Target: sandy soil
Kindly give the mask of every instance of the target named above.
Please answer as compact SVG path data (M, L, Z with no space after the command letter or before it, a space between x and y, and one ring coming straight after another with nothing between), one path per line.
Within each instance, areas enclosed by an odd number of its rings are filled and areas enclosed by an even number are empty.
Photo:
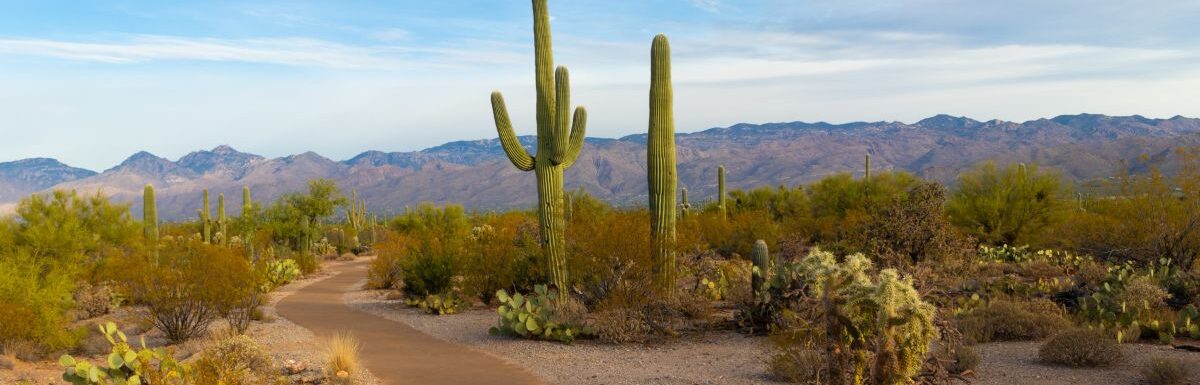
M307 368L318 369L323 367L326 359L322 341L309 331L277 316L274 306L278 301L299 290L329 277L325 270L279 288L271 293L270 300L263 308L264 322L253 322L246 334L254 339L266 350L270 352L278 366L289 360L296 360ZM62 368L57 365L58 354L54 354L48 359L36 362L25 362L7 357L0 357L0 385L20 384L23 380L36 385L65 383L61 380ZM133 342L144 336L150 347L167 345L161 333L146 323L144 310L138 308L124 307L102 317L80 321L75 325L94 328L97 323L111 320L116 322ZM206 342L202 339L169 346L180 359L190 359L203 348ZM94 362L102 362L107 354L109 344L97 335L88 338L99 339L92 342L98 354L74 354L77 358L85 357ZM362 385L376 385L379 381L364 369L355 379ZM325 269L335 268L349 262L329 262L324 265ZM220 320L213 323L214 330L223 327L224 321Z
M459 344L509 360L529 369L549 383L558 384L751 384L774 383L765 376L765 361L764 338L752 338L730 332L715 332L651 346L605 344L594 341L581 341L571 346L550 342L519 340L488 335L487 330L497 322L495 310L488 308L476 308L460 314L445 316L429 316L417 309L408 308L400 301L385 301L383 291L360 290L346 294L346 302L355 308L407 324L434 337Z
M1190 380L1190 384L1200 384L1200 354L1171 348L1170 346L1146 344L1123 344L1125 359L1120 365L1109 368L1072 368L1046 365L1039 362L1037 356L1040 342L1009 342L983 344L975 347L982 359L973 384L998 385L1084 384L1111 385L1141 384L1145 383L1139 371L1151 357L1164 356L1184 360L1193 368Z

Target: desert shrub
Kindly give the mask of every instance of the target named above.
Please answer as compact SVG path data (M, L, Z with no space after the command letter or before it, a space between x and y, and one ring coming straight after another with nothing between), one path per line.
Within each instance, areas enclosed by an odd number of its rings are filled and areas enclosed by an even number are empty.
M947 368L950 373L958 375L975 369L981 362L981 357L971 346L963 345L959 345L950 353L953 361Z
M521 224L532 219L521 213L491 214L481 219L481 224L470 229L463 256L462 270L463 278L463 291L469 295L477 297L486 304L491 303L494 293L501 289L515 289L517 269L533 255L538 253L536 243L527 243L519 232Z
M751 300L750 286L752 273L750 261L742 259L733 259L727 260L710 258L705 256L699 256L693 265L694 273L697 278L693 292L701 294L709 300L716 301L725 300L735 303L742 303Z
M867 247L878 260L890 266L905 266L927 259L937 261L948 259L961 259L969 254L973 245L972 241L958 232L943 216L943 207L945 200L945 187L935 182L924 182L887 202L868 221L865 227Z
M83 282L76 289L73 295L76 310L81 312L88 318L92 318L107 314L114 308L117 300L109 286L102 284L94 284Z
M359 342L355 336L348 332L336 332L329 339L327 343L326 350L328 357L328 362L327 367L330 373L336 378L347 378L357 372L360 366L359 356L361 348Z
M1071 322L1064 318L1063 311L1055 304L1046 300L1024 301L1020 302L1000 299L991 301L985 306L977 308L962 314L956 318L957 325L967 340L979 343L998 341L1038 340L1071 326Z
M1062 215L1061 193L1062 187L1061 177L1056 173L1048 171L1040 171L1036 165L1010 164L1001 169L991 161L978 164L975 169L959 174L957 186L946 206L946 210L952 223L981 241L992 245L1015 244L1031 234L1035 234L1056 222Z
M194 363L195 385L272 385L281 383L270 355L266 352L251 338L243 335L236 335L213 342L200 353L198 358Z
M1101 331L1081 329L1058 333L1045 342L1039 349L1038 355L1043 362L1076 367L1087 367L1110 366L1120 361L1123 357L1120 344Z
M561 298L558 292L543 285L535 287L535 292L527 296L517 293L510 296L503 290L497 292L496 297L500 304L498 325L489 329L489 334L515 336L523 338L556 341L571 344L577 338L593 336L594 332L582 323L580 306L571 304L570 298Z
M399 289L403 284L403 266L402 262L406 247L406 236L393 235L376 244L377 255L368 268L367 288L374 289Z
M768 371L777 378L792 383L819 385L829 383L829 378L825 375L828 364L825 354L813 346L790 346L777 350L767 361Z
M569 275L575 282L581 300L590 308L594 308L618 291L634 293L640 296L650 292L649 287L651 280L651 247L649 231L630 231L630 229L649 229L649 218L640 211L627 210L607 212L586 223L581 223L567 234L569 261Z
M895 270L887 269L875 274L870 260L861 255L850 255L840 264L832 253L815 249L799 263L780 264L757 296L755 306L762 307L769 302L786 301L791 303L775 307L779 313L773 335L777 355L800 357L803 350L822 352L824 365L819 376L833 383L844 383L852 378L867 379L874 384L908 384L922 367L931 343L939 334L933 323L935 308L923 301L912 285L911 279L902 279Z
M1179 385L1184 383L1191 374L1193 368L1179 359L1160 356L1149 359L1147 363L1141 368L1140 372L1150 385Z
M0 251L0 345L10 345L24 343L34 345L40 350L50 351L73 347L78 341L81 333L69 331L65 315L72 305L71 293L74 284L69 273L53 265L48 265L24 252L5 254Z
M294 253L287 259L294 261L295 264L299 269L302 275L309 275L317 272L320 268L320 262L316 254L310 252L302 251L300 252Z
M423 297L432 294L442 294L453 288L453 278L456 274L456 266L450 257L441 254L418 252L403 261L403 279L404 285L403 290L405 294L414 297Z
M100 385L138 383L160 385L180 385L191 384L193 380L193 372L191 366L175 359L172 351L162 348L148 349L143 342L139 349L130 345L124 333L120 331L113 322L97 326L112 346L111 351L104 363L96 364L67 355L60 356L59 363L64 369L63 379L75 385Z
M1186 270L1196 265L1200 252L1200 147L1178 148L1174 153L1155 159L1144 157L1138 161L1145 171L1142 175L1119 174L1101 187L1101 191L1112 191L1108 196L1090 197L1080 200L1078 209L1070 211L1070 218L1048 234L1049 241L1106 260L1119 263L1134 261L1140 264L1149 264L1161 258L1169 258L1176 267Z
M645 342L652 331L636 311L625 308L617 308L608 310L597 310L590 315L590 324L599 340L611 343Z
M16 362L16 358L17 357L5 354L0 354L0 370L12 370L15 366Z
M164 242L158 257L146 256L130 256L122 261L122 270L126 277L123 281L134 299L147 306L154 324L172 341L181 341L202 335L216 317L241 312L252 312L258 303L259 278L240 250L205 244L192 238Z

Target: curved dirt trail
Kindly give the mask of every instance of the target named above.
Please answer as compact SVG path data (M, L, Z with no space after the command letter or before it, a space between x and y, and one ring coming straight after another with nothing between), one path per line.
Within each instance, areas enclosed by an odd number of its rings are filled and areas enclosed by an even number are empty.
M328 268L335 275L306 287L283 299L277 305L277 314L322 337L344 330L353 333L360 342L362 349L360 356L363 365L385 385L420 384L494 384L498 385L517 384L542 385L542 381L526 371L495 357L431 337L406 325L352 309L344 304L343 295L355 288L365 275L366 263L358 262Z

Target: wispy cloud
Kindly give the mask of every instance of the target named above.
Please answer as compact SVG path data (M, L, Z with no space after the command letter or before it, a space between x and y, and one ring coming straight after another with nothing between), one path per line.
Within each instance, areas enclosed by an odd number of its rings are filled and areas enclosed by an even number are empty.
M710 12L718 12L720 5L720 0L691 0L692 4L697 7L703 10Z

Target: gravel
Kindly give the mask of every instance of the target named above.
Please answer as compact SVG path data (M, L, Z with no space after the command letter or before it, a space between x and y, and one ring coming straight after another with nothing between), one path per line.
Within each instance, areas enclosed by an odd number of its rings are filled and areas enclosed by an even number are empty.
M406 306L400 301L385 301L383 291L364 290L348 293L345 297L347 304L357 309L403 323L437 338L462 345L522 365L551 384L753 384L776 383L765 377L765 338L746 336L732 332L714 332L686 337L666 343L647 345L614 345L591 341L580 341L573 345L490 336L487 329L496 324L497 316L492 308L475 308L459 314L444 316L432 316Z
M1137 343L1123 344L1125 358L1123 362L1110 368L1073 368L1043 364L1037 359L1040 342L1007 342L976 345L976 351L981 355L982 361L977 371L977 375L972 383L986 385L1015 385L1064 384L1123 385L1145 383L1139 371L1151 357L1164 356L1183 360L1194 369L1189 382L1193 384L1200 384L1200 354L1171 348L1170 346Z

